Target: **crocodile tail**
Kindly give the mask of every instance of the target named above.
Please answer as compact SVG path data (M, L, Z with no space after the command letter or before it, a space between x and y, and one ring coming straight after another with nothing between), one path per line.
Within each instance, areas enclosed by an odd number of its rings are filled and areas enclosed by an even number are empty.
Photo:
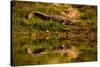
M34 16L37 16L43 19L47 19L52 17L51 16L40 12L32 12L28 15L28 19L30 19Z

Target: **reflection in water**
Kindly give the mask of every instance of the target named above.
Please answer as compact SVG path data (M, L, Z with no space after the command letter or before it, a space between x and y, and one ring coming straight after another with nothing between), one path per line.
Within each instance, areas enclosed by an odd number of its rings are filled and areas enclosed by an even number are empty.
M27 51L28 54L33 56L37 55L37 54L41 56L41 55L49 53L53 54L51 53L56 54L57 53L61 56L68 57L66 58L70 60L75 59L79 57L79 49L75 47L77 46L71 46L73 45L69 44L67 40L59 39L50 39L52 40L42 39L43 40L39 39L33 39L32 41L33 45L32 43L33 46L33 50L32 47L30 49L28 46Z
M38 64L40 63L42 64L49 63L47 64L52 63L61 63L76 62L89 61L93 60L95 61L97 57L96 54L97 56L96 47L97 49L95 39L92 40L95 40L91 42L89 38L86 37L88 36L84 34L80 35L82 34L74 34L62 32L52 32L46 31L47 33L41 31L41 33L35 32L34 34L32 33L25 35L21 34L16 34L16 41L14 38L14 43L18 44L13 47L19 46L17 47L21 49L17 49L16 54L18 56L15 57L19 56L17 54L20 53L22 54L20 55L25 57L28 56L27 59L29 61L30 61L29 58L33 58L35 59L31 61L34 61L34 64ZM15 50L16 49L12 50L15 51ZM46 59L45 60L45 61L42 60ZM13 35L15 35L14 33ZM92 46L94 47L91 47Z
M67 55L69 59L76 59L79 55L79 50L74 46L72 46L72 47L66 50Z
M31 50L30 51L29 53L27 49L27 51L29 55L31 51L32 55L31 53L32 57L41 56L39 57L44 56L45 56L49 59L47 59L48 62L50 58L58 57L57 58L57 63L59 60L59 63L62 62L61 60L63 60L64 63L65 62L72 62L73 61L74 62L79 61L77 62L83 61L87 61L85 60L90 61L91 61L91 59L97 60L95 59L96 57L96 49L95 51L96 47L93 47L93 49L90 45L92 44L85 42L80 42L76 43L76 42L64 39L34 39L30 40L31 42L31 47L28 47L26 48ZM88 55L93 55L91 57ZM52 59L51 61L53 61Z
M34 49L28 48L27 49L27 53L32 56L34 56L38 54L39 55L41 55L49 53L54 53L54 54L58 53L59 55L67 57L69 60L75 59L79 57L79 49L74 46L69 46L71 47L62 45L61 47L58 47L58 49L52 49L52 47L48 48L39 48L32 50ZM63 48L63 46L64 46L64 47ZM50 50L50 48L51 48L51 49Z

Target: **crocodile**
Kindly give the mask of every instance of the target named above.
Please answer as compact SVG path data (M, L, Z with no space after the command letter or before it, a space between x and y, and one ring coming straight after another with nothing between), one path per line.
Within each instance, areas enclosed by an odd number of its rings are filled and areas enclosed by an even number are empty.
M36 16L44 20L52 20L56 21L61 22L61 23L66 25L67 24L72 24L76 22L72 19L68 18L67 18L63 16L57 15L50 15L40 12L32 12L28 15L28 19L30 19L34 16Z

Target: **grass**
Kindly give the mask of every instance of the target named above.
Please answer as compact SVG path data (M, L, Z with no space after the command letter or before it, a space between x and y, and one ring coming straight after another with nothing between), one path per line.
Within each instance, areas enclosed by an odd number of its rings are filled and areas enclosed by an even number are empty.
M97 18L96 11L97 7L95 6L81 5L81 7L78 6L80 5L75 5L75 6L68 4L59 4L47 3L33 2L17 1L13 1L11 2L12 6L12 65L16 66L21 65L28 65L47 64L64 63L79 62L96 61L97 59L97 45L96 41L97 37L96 38L97 28ZM60 22L51 20L44 20L39 18L35 16L30 20L27 19L29 13L33 11L36 12L42 12L51 15L59 15L63 16L61 12L65 12L67 16L68 12L68 10L69 8L76 9L80 12L80 17L78 17L80 21L73 25L65 25ZM72 46L76 47L79 51L80 53L78 58L74 59L68 59L67 55L61 55L60 53L56 53L52 51L60 51L63 45L66 46ZM30 48L35 51L35 50L42 49L40 48L47 50L47 53L42 54L38 53L32 56L27 53L27 48ZM61 37L65 37L66 38L61 38ZM48 7L45 7L46 6Z

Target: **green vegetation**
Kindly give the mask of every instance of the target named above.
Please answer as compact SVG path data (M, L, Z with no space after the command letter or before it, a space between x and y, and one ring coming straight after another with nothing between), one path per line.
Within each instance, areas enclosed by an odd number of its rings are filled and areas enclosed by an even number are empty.
M81 62L96 61L97 59L97 22L97 16L96 12L97 8L96 6L80 5L61 4L49 3L31 2L17 1L13 1L11 2L12 6L12 65L26 65L30 64L34 65L41 64L49 64L62 63ZM58 15L67 17L71 18L70 17L74 20L78 20L79 21L74 24L70 25L65 25L60 22L51 20L43 20L36 16L33 16L33 18L29 20L28 17L29 13L33 11L36 12L41 12L45 13L49 15ZM73 46L77 49L79 50L79 55L77 58L73 59L68 58L68 56L66 55L62 55L63 51L64 48L69 46ZM32 55L28 54L27 49L28 48L32 49L33 54ZM72 11L72 14L70 14L70 11ZM77 15L79 16L76 16ZM75 17L77 18L74 18ZM39 51L40 50L42 51Z

